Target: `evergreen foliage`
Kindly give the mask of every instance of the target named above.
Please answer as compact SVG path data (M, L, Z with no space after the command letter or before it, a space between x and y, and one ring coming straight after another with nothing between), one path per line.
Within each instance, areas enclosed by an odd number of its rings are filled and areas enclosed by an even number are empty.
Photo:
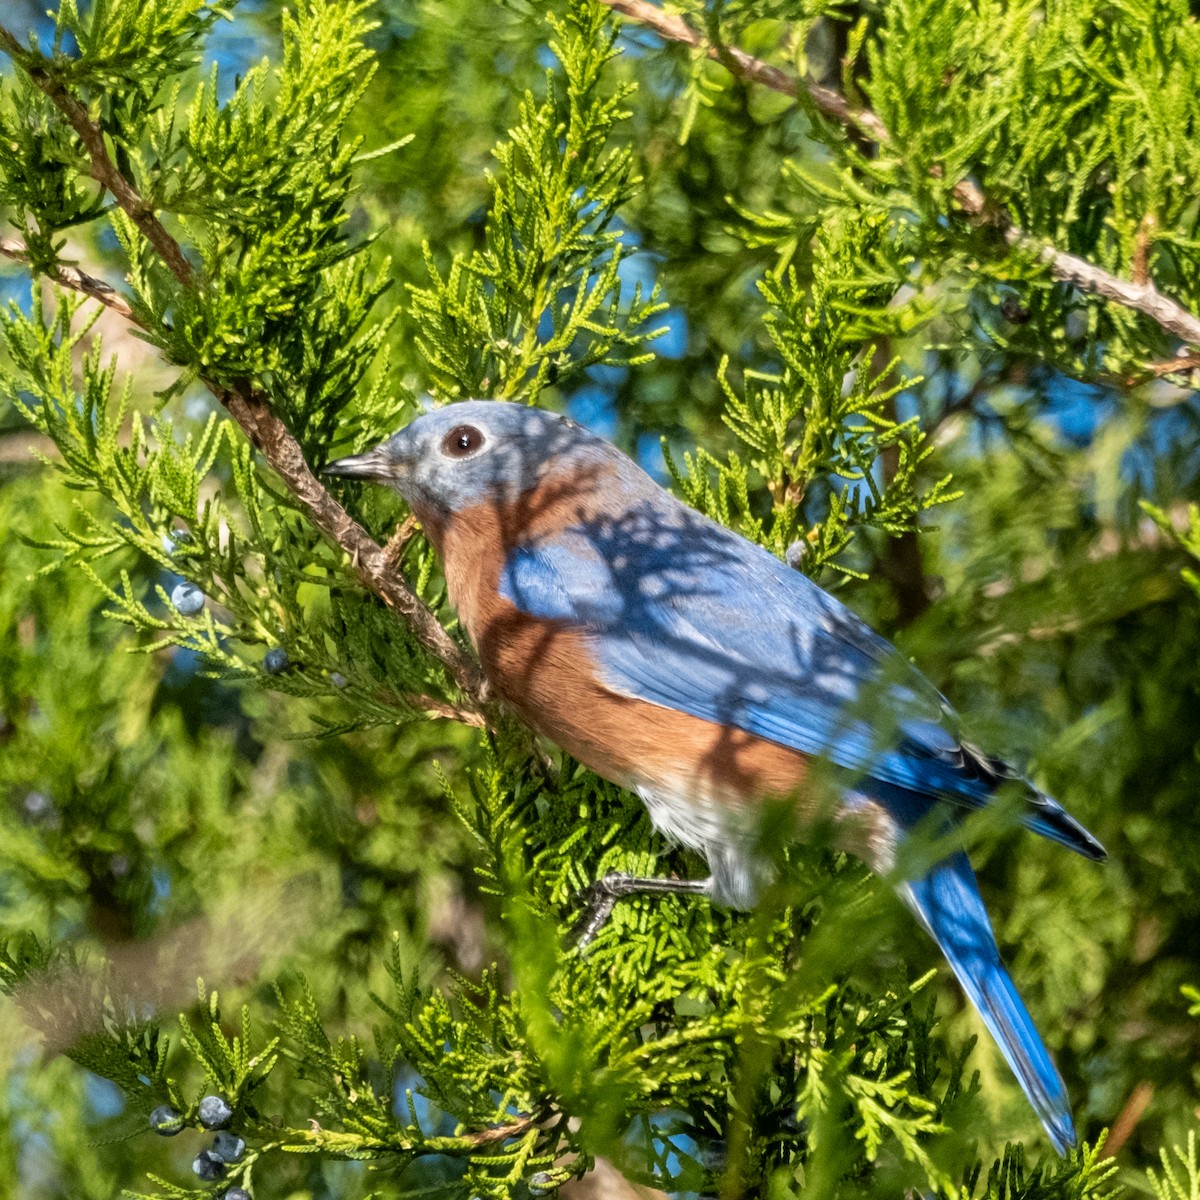
M971 5L953 0L898 0L885 6L752 0L677 5L714 51L666 52L595 0L480 13L469 0L400 5L317 0L244 12L201 0L61 0L50 25L28 32L0 18L0 205L14 233L0 247L24 274L0 320L0 432L40 455L0 462L0 984L6 1004L0 1186L31 1196L379 1195L564 1196L603 1158L634 1182L684 1195L898 1195L1080 1200L1136 1185L1164 1200L1196 1200L1194 1005L1200 948L1195 679L1199 542L1196 397L1184 387L1197 354L1145 311L1069 283L999 219L1120 279L1200 310L1198 28L1181 3ZM368 447L414 416L424 387L443 400L476 395L557 405L603 422L654 467L659 432L668 474L685 499L842 593L910 649L992 748L1016 754L1115 850L1107 875L1010 832L971 830L1015 975L1063 1066L1087 1139L1069 1159L1056 1158L887 887L821 841L778 851L779 880L749 916L678 898L624 900L586 953L574 945L581 890L610 870L695 876L702 864L658 838L633 798L541 745L463 681L460 637L435 556L394 499L346 482L334 503L304 467ZM747 85L733 47L837 83L852 108L848 132L801 90L798 105ZM396 613L341 536L358 521L417 600ZM271 49L237 73L207 54L230 20ZM1078 380L1107 419L1081 436L1063 415ZM223 1160L209 1130L223 1123L246 1149ZM178 1113L184 1136L156 1137L151 1112ZM964 214L963 180L983 190L988 208ZM1154 1099L1122 1126L1148 1080ZM1105 1158L1111 1124L1125 1156Z

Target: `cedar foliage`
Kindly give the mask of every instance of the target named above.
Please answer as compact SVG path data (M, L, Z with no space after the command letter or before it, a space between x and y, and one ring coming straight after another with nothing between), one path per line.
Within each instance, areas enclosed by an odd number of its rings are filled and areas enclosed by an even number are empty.
M1195 1078L1178 1067L1198 1041L1179 989L1196 978L1195 734L1189 714L1200 628L1180 552L1200 556L1199 516L1179 534L1178 504L1196 494L1195 402L1182 372L1153 366L1178 348L1152 320L1056 282L1036 259L957 211L953 185L971 176L1031 234L1200 308L1199 218L1187 166L1200 155L1197 25L1179 4L982 5L904 0L881 9L761 0L680 6L708 38L831 75L892 132L884 149L737 81L704 55L647 44L594 0L498 11L486 27L470 4L395 6L313 0L243 13L199 0L62 0L40 39L5 24L11 70L0 89L0 200L34 278L0 321L5 430L39 433L45 460L5 469L0 496L0 780L4 782L0 978L12 1016L0 1181L29 1195L346 1195L530 1196L566 1189L603 1155L633 1180L681 1193L1084 1198L1115 1187L1102 1139L1136 1083L1158 1091L1128 1151L1129 1174L1164 1200L1195 1197ZM418 412L418 387L440 398L503 397L618 415L627 445L664 430L668 473L686 500L796 563L896 632L896 544L917 544L924 612L904 642L997 750L1033 755L1037 774L1117 852L1107 875L1012 833L974 832L1014 973L1065 1069L1087 1142L1059 1162L951 988L884 886L819 842L782 853L780 880L750 916L674 899L624 901L586 955L572 946L579 891L608 870L696 873L702 864L661 844L637 803L459 692L452 671L377 597L228 414L231 395L251 393L286 424L312 465L371 445ZM63 95L82 105L118 171L184 252L174 269L135 217L115 203L64 116ZM199 1100L222 1094L248 1151L215 1185L194 1182ZM394 565L457 639L437 563L418 531L395 542ZM233 80L203 53L230 15L275 47ZM44 285L76 263L118 287L136 332L69 288ZM395 501L351 482L340 498L381 542L403 515ZM1072 435L1061 401L1084 380L1105 428ZM167 1143L147 1131L150 1111L176 1109L189 1132Z

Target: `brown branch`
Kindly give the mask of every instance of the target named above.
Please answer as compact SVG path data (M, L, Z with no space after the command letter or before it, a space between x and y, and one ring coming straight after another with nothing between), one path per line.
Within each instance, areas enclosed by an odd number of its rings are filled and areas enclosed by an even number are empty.
M1140 313L1189 344L1200 346L1200 317L1161 292L1150 281L1129 281L1038 239L1014 224L1009 211L992 203L977 185L966 179L954 185L953 194L966 214L979 222L999 227L1008 246L1033 254L1045 264L1054 278ZM737 75L787 95L798 96L803 89L817 110L837 123L863 132L882 147L891 145L891 135L874 111L852 105L838 91L802 80L739 49L705 44L702 36L681 17L667 13L648 0L603 0L609 7L671 41L700 49Z
M1114 1123L1104 1146L1105 1155L1111 1159L1118 1154L1132 1135L1154 1096L1155 1090L1151 1083L1144 1081L1136 1084Z
M140 324L131 307L120 293L103 281L95 278L76 268L65 264L57 264L46 271L47 276L64 287L86 294L134 324ZM18 239L0 236L0 255L27 265L31 265L31 258L24 244Z
M1200 368L1200 353L1178 355L1174 358L1145 364L1145 371L1152 377L1160 377L1171 374L1181 373Z
M430 609L420 600L393 566L384 549L345 510L313 474L296 439L279 416L271 410L264 395L247 382L229 389L204 381L308 513L313 523L347 553L358 580L402 616L419 641L446 666L475 709L482 710L487 704L487 687L478 666L466 657ZM35 62L8 31L0 27L0 49L8 52L40 90L57 106L80 137L89 160L91 176L105 187L157 251L182 287L194 289L198 281L180 246L111 161L101 128L91 119L84 105ZM137 323L130 306L103 284L65 266L55 278L66 286L81 290ZM7 255L28 262L28 255Z
M739 76L790 96L798 96L801 88L805 90L817 109L840 124L856 127L871 139L884 145L890 138L882 122L873 111L853 106L837 91L819 84L803 81L735 47L705 44L702 36L681 17L664 11L648 0L603 0L609 7L640 24L645 25L664 38L704 50L709 58L722 63Z
M474 1146L486 1146L525 1134L536 1122L536 1118L532 1116L522 1116L512 1122L471 1133L462 1135L462 1139Z
M398 567L400 560L407 545L416 531L416 518L410 513L399 524L396 529L383 548L385 558L394 567Z
M1145 284L1149 278L1149 254L1157 224L1157 220L1152 213L1146 213L1139 225L1136 233L1131 268L1132 281L1136 284Z
M434 718L451 720L478 728L487 728L487 723L483 714L476 710L451 705L424 694L411 694L404 697L405 704Z
M9 54L35 84L63 114L82 141L88 157L90 176L109 192L163 259L183 286L192 286L193 272L180 247L132 185L119 171L109 156L103 131L91 118L85 105L48 72L38 65L34 55L21 47L18 41L7 29L0 27L0 49Z
M257 390L213 389L216 395L307 512L313 523L347 553L357 579L403 617L421 643L451 671L455 681L477 709L486 705L486 687L478 667L464 655L429 608L420 600L393 566L383 549L346 511L313 474L296 439Z

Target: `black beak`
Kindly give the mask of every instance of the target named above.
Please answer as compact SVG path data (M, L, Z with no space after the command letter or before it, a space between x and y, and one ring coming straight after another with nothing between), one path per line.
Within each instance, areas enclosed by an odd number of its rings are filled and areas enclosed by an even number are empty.
M382 446L359 455L345 457L327 464L322 470L320 474L346 477L385 481L395 477L395 465Z

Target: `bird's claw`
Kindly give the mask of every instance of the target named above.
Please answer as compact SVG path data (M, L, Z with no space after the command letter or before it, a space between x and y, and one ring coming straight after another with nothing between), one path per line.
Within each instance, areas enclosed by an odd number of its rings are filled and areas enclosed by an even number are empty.
M583 950L590 944L610 918L618 900L636 890L634 877L618 872L611 872L579 891L577 898L582 908L580 915L572 928L572 936L578 949Z

